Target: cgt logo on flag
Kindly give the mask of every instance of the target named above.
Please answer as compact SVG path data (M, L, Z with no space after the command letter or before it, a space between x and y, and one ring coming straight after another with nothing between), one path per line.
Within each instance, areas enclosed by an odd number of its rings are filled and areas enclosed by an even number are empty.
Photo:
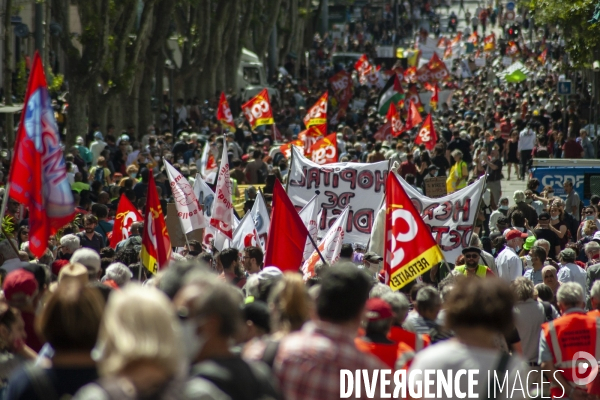
M267 89L263 89L260 93L246 103L242 105L242 109L248 121L253 129L262 125L272 125L274 122Z

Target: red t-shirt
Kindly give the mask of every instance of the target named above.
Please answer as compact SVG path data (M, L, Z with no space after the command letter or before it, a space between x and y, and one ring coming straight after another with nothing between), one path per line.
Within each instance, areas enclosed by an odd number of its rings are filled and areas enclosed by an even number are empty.
M581 145L574 140L573 139L569 139L564 143L562 148L563 152L563 158L570 158L577 159L581 158L581 155L584 151Z

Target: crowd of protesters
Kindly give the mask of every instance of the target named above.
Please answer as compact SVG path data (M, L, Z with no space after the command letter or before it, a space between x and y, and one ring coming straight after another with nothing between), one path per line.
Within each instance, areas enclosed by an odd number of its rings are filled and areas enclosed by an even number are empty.
M284 139L276 141L271 127L252 130L242 116L236 119L236 132L226 133L214 118L219 98L177 100L173 132L167 117L139 132L133 127L118 134L112 125L103 133L95 123L64 153L78 217L49 240L47 252L37 259L29 250L28 212L12 199L7 200L4 240L0 242L0 272L4 299L0 303L0 393L7 399L131 399L332 399L340 397L340 370L412 369L472 369L508 371L509 379L532 370L564 370L539 379L550 382L551 392L562 385L570 399L596 398L600 393L596 380L587 386L574 383L572 368L563 366L577 350L595 354L600 335L596 321L600 312L600 197L594 195L586 206L568 179L564 184L566 198L555 197L553 188L528 177L531 158L597 158L597 150L587 123L590 97L580 76L575 76L576 93L563 105L556 92L563 51L555 31L533 31L527 45L521 39L519 57L532 73L524 84L508 84L496 78L507 43L501 39L485 65L465 75L464 66L454 63L452 82L443 86L455 93L432 114L439 139L433 150L414 144L416 129L382 141L375 136L386 122L376 111L379 88L355 83L353 101L343 114L333 103L329 110L329 130L336 133L340 161L370 163L385 160L409 183L422 190L428 177L447 176L452 190L458 190L487 174L487 183L472 240L457 260L448 260L396 293L379 280L382 256L344 244L339 264L318 263L310 280L265 264L261 247L216 250L193 239L175 253L169 266L154 276L140 263L143 222L133 223L128 237L113 248L108 245L120 196L124 194L144 216L149 173L152 169L165 214L172 195L162 160L168 160L192 185L202 167L203 146L208 146L217 166L226 144L235 200L245 201L244 210L251 209L259 184L267 195L276 179L286 182L290 166L278 145L295 139L303 128L302 117L327 87L327 79L347 65L331 65L331 53L344 50L372 53L376 44L399 43L392 25L385 10L382 17L366 14L337 39L314 37L309 81L294 75L294 59L288 59L275 85L280 95L272 99L275 122ZM467 19L473 30L492 29L503 14L501 5L491 4L489 8L470 9ZM418 29L422 17L444 4L401 5ZM527 190L502 193L502 181L527 179ZM228 98L234 115L240 115L241 98L231 93ZM11 153L2 153L0 173L6 180ZM551 51L543 64L536 57L544 47ZM580 341L567 340L576 330ZM239 185L251 185L246 191L234 190ZM214 176L206 182L214 187Z

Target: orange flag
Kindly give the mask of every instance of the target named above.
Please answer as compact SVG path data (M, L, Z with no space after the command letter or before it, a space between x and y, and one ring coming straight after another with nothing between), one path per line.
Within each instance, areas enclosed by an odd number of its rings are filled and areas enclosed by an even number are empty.
M143 218L139 212L127 197L126 197L124 193L120 197L118 205L112 233L110 240L110 247L115 248L120 241L127 239L130 235L130 231L131 225L135 222L139 222L143 221Z
M496 40L494 32L484 38L484 51L491 51L495 49Z
M404 130L409 130L415 127L422 122L422 118L417 107L412 100L410 102L407 119L405 125Z
M270 125L274 124L274 119L267 89L263 89L261 92L244 104L242 106L242 110L247 119L250 124L252 129L254 129L262 125Z
M402 187L395 173L390 173L387 178L386 193L385 237L384 266L386 283L394 290L400 289L444 259L441 251L427 226Z
M312 147L317 141L323 137L320 131L315 127L311 127L299 133L297 139L303 141L304 153L305 156L310 157Z
M431 115L428 115L425 120L417 136L414 141L415 144L425 144L428 150L433 150L438 139L437 135L434 128Z
M171 255L171 244L169 235L167 230L163 212L156 187L152 170L149 173L144 231L142 239L141 260L144 267L154 274L167 266Z
M396 137L402 133L406 129L394 104L395 103L390 103L387 115L387 123L391 124L392 136Z
M314 127L317 130L323 135L327 135L327 118L328 96L327 90L308 111L306 115L303 120L306 128Z
M542 64L546 64L547 57L548 51L547 47L538 57L538 61Z
M335 163L338 161L337 134L333 133L321 139L314 144L311 148L311 157L312 161L320 165Z
M217 112L217 120L219 121L232 132L235 132L235 126L231 111L228 102L224 93L221 93Z

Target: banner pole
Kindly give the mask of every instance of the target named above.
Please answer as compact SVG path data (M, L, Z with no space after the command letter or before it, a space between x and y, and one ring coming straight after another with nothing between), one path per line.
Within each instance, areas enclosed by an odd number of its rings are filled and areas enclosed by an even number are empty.
M323 263L327 264L327 262L322 254L318 248L318 246L310 234L309 233L308 237L313 245L316 251L323 262Z
M288 192L290 181L292 169L294 158L294 147L291 143L290 145L290 155L291 153L290 160L290 166L289 164L286 186L285 191Z

